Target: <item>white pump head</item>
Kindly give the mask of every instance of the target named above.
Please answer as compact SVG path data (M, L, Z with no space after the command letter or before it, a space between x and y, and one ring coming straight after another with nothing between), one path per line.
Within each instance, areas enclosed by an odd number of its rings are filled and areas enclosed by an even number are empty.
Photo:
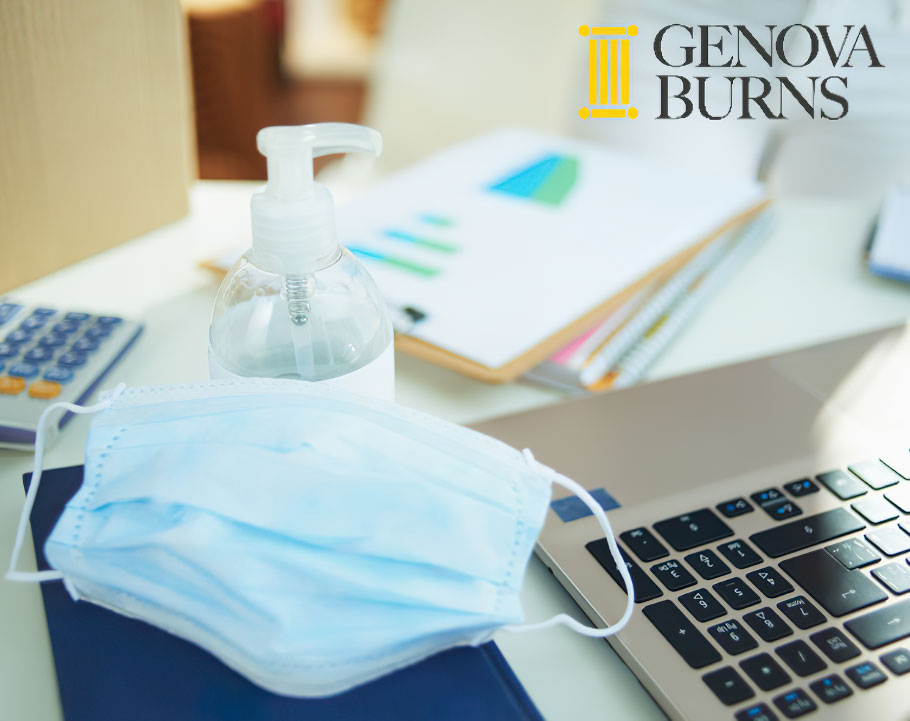
M363 152L379 156L382 146L381 136L376 131L366 127L347 123L321 123L298 126L275 126L262 129L257 135L257 148L268 159L268 183L251 198L252 235L254 263L263 269L283 275L312 273L330 264L337 257L338 247L335 230L333 203L329 191L313 179L313 158L336 153Z

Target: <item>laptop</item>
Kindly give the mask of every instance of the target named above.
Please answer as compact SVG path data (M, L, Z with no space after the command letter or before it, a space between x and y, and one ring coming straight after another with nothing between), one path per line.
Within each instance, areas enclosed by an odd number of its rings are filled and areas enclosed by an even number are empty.
M473 427L519 448L530 447L538 459L587 486L607 510L634 582L637 612L629 625L609 642L671 719L763 721L788 718L892 721L910 716L910 326L870 333L798 351L639 386L484 422ZM596 519L556 492L536 553L594 623L602 627L621 617L626 591Z

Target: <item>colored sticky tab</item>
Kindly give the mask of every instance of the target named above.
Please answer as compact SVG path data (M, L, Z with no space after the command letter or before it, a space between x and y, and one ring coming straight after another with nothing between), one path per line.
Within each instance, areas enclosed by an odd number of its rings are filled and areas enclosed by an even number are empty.
M551 507L563 522L573 521L593 514L589 507L577 496L572 495L551 501ZM603 487L589 491L591 495L605 512L621 506Z

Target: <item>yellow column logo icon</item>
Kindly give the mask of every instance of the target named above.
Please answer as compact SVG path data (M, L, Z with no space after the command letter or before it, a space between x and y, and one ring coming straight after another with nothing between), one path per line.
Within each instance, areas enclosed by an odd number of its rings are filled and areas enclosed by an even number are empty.
M639 29L635 25L612 27L591 27L583 25L579 27L579 34L583 37L588 37L588 105L579 109L579 115L582 119L593 118L637 118L638 110L630 105L629 92L629 38L637 35Z

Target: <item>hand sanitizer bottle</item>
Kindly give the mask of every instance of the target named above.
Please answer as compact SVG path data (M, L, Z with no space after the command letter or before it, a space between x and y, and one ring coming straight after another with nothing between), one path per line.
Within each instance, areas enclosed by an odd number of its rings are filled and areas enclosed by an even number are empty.
M361 264L337 242L332 197L326 188L313 180L313 159L323 155L356 151L380 155L382 137L372 129L343 122L265 128L257 134L257 147L268 159L268 183L251 199L252 245L228 273L217 293L210 328L209 361L211 377L260 377L289 378L334 385L362 394L392 400L394 395L393 331L388 310L373 281Z

